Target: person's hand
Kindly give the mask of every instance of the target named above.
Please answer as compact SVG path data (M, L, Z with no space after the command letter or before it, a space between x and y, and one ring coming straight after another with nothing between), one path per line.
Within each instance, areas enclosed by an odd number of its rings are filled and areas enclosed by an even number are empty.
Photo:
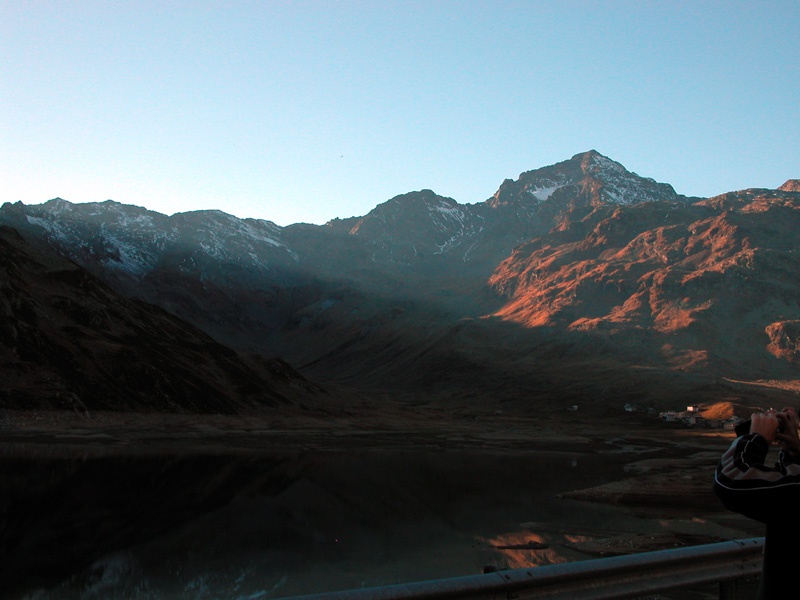
M757 433L763 436L770 444L775 441L780 423L775 413L754 413L751 417L750 433Z
M800 456L800 438L798 435L798 416L793 408L787 407L775 415L780 421L779 431L776 434L776 440L781 444L784 451L794 456Z

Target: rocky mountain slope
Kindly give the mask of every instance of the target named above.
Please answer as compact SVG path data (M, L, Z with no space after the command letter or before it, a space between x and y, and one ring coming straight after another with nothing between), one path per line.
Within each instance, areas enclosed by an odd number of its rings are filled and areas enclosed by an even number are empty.
M800 249L796 238L800 220L800 193L780 190L746 190L688 204L664 202L629 206L599 205L589 214L563 224L562 228L520 246L500 265L489 281L492 288L508 299L496 316L532 327L548 326L564 330L601 332L623 344L639 346L653 362L681 368L700 368L723 374L757 377L791 373L798 360L796 332L800 317Z
M0 227L0 396L0 408L51 408L79 410L159 410L224 413L269 410L302 402L312 402L323 394L281 360L244 356L214 341L205 333L157 307L121 296L77 265L55 254L51 249L32 246L10 227Z
M301 224L282 228L268 221L236 218L217 211L202 211L166 216L137 207L108 202L77 205L58 199L36 206L6 203L0 210L0 221L50 245L123 293L157 304L197 325L223 341L264 353L276 349L273 331L289 322L298 302L330 302L331 296L353 288L382 296L442 304L459 316L476 316L494 307L485 290L486 280L514 246L551 230L568 211L587 210L597 202L686 201L667 185L641 178L592 150L558 164L522 174L517 182L507 180L493 197L476 205L463 205L427 190L400 195L380 205L363 217L333 221L321 227Z
M800 192L800 180L796 179L791 179L786 182L778 188L780 191L795 192Z
M359 238L375 251L371 258L375 262L389 262L397 264L419 264L438 256L451 259L462 273L465 266L495 267L498 258L504 258L515 245L550 230L567 209L601 203L625 204L660 201L689 201L675 193L671 186L631 173L618 163L593 150L553 165L522 173L517 180L505 180L494 196L484 202L472 205L462 205L451 199L439 196L428 190L398 196L378 206L365 216L333 221L327 224L332 230ZM438 261L435 267L441 267L443 261Z
M298 224L283 228L264 220L239 219L214 210L168 216L112 202L77 205L58 199L36 206L7 203L0 208L0 221L79 264L121 294L156 305L204 330L217 340L240 351L284 358L313 378L368 391L372 397L404 396L414 401L515 403L533 408L568 405L589 398L599 402L643 401L655 404L673 401L678 389L683 399L735 399L739 393L726 382L745 378L791 379L798 352L796 223L798 195L791 180L777 190L745 190L707 200L677 195L671 186L632 173L594 150L505 181L487 201L468 206L426 190L395 196L363 216L334 220L323 226Z

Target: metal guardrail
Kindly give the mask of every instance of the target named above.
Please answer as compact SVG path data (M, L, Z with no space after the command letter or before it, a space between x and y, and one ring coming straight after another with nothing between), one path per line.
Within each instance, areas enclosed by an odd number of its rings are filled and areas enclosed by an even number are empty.
M504 570L479 575L292 597L291 600L503 600L521 598L540 598L550 600L612 600L636 597L683 587L729 582L759 575L762 568L764 537L725 542L522 569ZM730 595L728 586L720 585L720 598Z

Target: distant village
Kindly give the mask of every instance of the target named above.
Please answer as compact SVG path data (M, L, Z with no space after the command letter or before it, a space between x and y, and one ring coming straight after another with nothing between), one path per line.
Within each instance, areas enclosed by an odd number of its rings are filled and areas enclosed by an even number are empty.
M700 414L700 407L697 405L691 405L686 407L686 411L670 411L658 413L658 415L664 422L683 424L689 427L699 428L722 429L733 430L743 419L735 416L725 419L707 419ZM633 413L645 412L652 415L657 414L654 408L645 408L637 404L627 404L623 407L626 412Z
M727 419L710 419L706 418L701 415L701 408L697 405L688 405L685 411L669 411L659 413L653 408L634 403L624 404L624 411L628 413L645 413L649 415L656 416L656 415L664 421L670 423L682 424L689 427L697 428L720 429L733 430L740 423L745 420L739 417L733 416ZM578 405L572 405L566 409L572 412L580 410Z

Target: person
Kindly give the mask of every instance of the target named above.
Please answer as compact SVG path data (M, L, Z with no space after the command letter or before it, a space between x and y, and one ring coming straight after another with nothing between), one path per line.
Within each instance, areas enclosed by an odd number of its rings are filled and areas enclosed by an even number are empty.
M793 408L785 408L781 411L770 411L752 415L749 432L737 437L721 458L715 473L714 491L726 508L766 524L763 566L757 599L762 600L786 597L796 587L798 562L800 555L800 465L800 438L798 434L798 416ZM773 467L766 464L768 452L773 441L781 445L777 463Z

